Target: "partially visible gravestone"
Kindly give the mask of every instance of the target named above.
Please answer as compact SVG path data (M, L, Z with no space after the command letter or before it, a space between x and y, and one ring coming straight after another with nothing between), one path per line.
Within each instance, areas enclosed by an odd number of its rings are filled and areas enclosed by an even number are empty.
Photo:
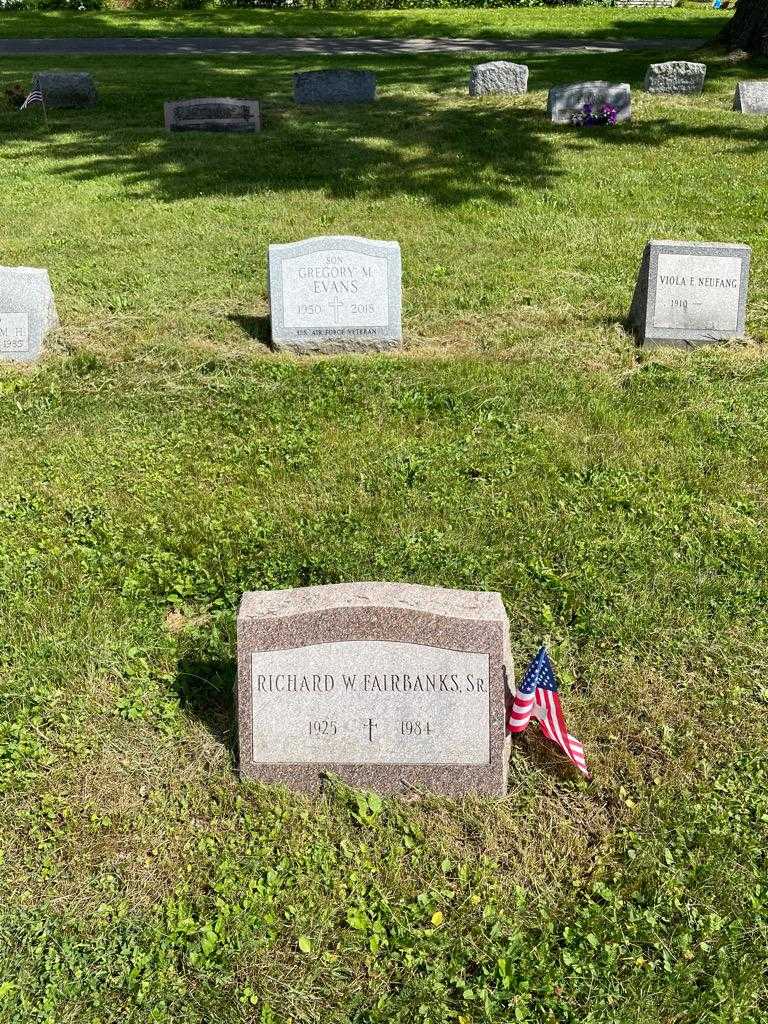
M47 333L58 326L58 319L48 273L45 269L22 267L0 267L0 361L32 362L39 356L43 340Z
M37 73L33 79L33 88L42 92L46 108L75 108L93 106L97 101L97 91L92 76L86 72L49 71Z
M522 94L527 93L529 73L528 66L500 60L474 65L471 70L469 84L469 94L473 97L496 94Z
M398 242L373 240L351 236L323 236L293 243L269 245L269 287L273 346L277 349L305 353L381 350L397 346L401 340L401 254Z
M646 246L630 312L630 322L641 344L661 344L685 347L744 337L751 250L749 246L738 244L651 240Z
M316 791L325 773L337 774L349 784L386 792L402 792L416 786L451 795L473 792L502 796L506 791L509 748L506 733L507 691L513 686L508 620L500 595L405 584L353 583L244 594L238 616L238 687L239 759L241 776Z
M373 102L376 98L377 77L372 71L339 69L294 73L294 101L301 105L348 104Z
M738 83L735 95L733 109L747 114L768 115L768 81L744 81Z
M207 97L203 98L165 102L164 107L165 128L171 132L188 132L192 131L215 132L256 132L261 129L260 110L258 101L225 97Z
M587 103L597 108L605 104L612 106L617 111L617 122L628 121L631 117L631 89L628 83L613 84L603 81L592 81L554 87L549 91L547 110L553 123L562 124L569 124L573 115L581 112Z
M696 95L701 93L704 87L707 70L706 64L686 61L674 61L662 63L651 64L647 70L644 83L644 88L646 92L657 94L686 95Z

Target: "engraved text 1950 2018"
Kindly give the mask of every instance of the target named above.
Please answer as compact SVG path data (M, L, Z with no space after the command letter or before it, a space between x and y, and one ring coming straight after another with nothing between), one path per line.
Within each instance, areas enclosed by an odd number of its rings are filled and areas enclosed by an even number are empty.
M332 328L369 327L385 327L388 319L387 294L387 259L350 252L337 251L328 253L306 255L284 260L283 267L286 280L283 297L283 314L286 327L295 330L300 337L311 334L313 321L319 326L331 324Z

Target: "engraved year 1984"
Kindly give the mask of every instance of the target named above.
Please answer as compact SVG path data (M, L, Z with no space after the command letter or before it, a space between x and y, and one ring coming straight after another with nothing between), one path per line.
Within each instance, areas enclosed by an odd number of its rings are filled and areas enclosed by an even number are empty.
M404 720L400 722L401 728L401 734L405 736L411 736L415 737L431 735L432 727L430 721L422 721L416 720L414 721Z

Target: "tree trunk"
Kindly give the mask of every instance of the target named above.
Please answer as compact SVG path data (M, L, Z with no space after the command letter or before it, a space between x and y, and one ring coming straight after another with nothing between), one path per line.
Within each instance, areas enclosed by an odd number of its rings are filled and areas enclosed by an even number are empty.
M735 13L731 21L723 33L723 40L733 49L742 49L751 53L768 55L768 0L738 0Z

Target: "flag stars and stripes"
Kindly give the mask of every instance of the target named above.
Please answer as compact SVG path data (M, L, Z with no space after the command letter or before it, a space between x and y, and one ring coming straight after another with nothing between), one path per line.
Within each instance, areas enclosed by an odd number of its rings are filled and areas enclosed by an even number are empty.
M557 680L546 648L542 647L529 665L515 694L508 725L509 731L514 734L522 733L527 727L532 717L538 721L543 735L560 747L582 774L589 777L583 746L567 729L559 697Z
M39 103L44 105L44 97L41 90L32 90L27 96L19 109L23 110L35 103Z

